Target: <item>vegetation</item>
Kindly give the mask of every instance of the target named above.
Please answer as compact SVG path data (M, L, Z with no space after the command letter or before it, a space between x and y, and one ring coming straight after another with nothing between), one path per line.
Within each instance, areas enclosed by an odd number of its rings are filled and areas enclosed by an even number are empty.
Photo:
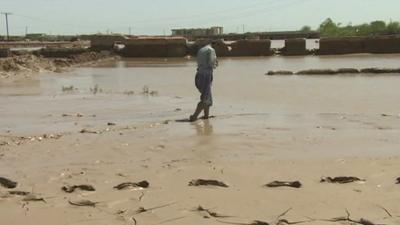
M389 35L400 34L400 22L392 22L387 23L384 21L374 21L370 23L366 23L358 25L353 25L350 23L346 25L339 23L335 23L332 19L329 18L322 22L317 31L321 32L320 33L321 37L332 37L355 36L366 36L385 35ZM308 32L312 30L309 26L305 26L299 31Z

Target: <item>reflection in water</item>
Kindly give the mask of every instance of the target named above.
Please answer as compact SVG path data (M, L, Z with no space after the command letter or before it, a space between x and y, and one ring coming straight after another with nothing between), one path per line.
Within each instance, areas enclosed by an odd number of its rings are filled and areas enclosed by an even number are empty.
M199 122L193 123L195 127L197 135L200 136L209 136L213 134L213 127L209 120L201 120L204 122Z

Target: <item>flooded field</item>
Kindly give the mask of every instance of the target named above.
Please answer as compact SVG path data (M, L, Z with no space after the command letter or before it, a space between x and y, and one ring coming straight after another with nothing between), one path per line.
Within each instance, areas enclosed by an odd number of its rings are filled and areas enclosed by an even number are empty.
M374 67L395 68L400 59L400 55L353 55L337 57L290 57L232 58L220 59L220 65L215 72L213 89L215 98L215 105L211 113L219 118L211 122L219 126L217 133L222 134L240 133L244 131L262 133L272 129L315 129L324 126L341 130L345 138L348 132L362 139L364 133L371 136L389 134L389 136L397 134L400 123L398 104L400 97L400 76L396 74L374 76L362 74L354 75L326 76L264 76L267 70L298 70L314 68L339 68L348 67L357 68ZM70 120L59 116L63 114L81 113L86 115L97 115L87 120L87 126L98 126L110 121L126 124L131 123L161 122L167 120L185 119L190 115L198 100L198 94L193 82L196 65L194 60L186 59L124 59L103 63L93 67L78 68L62 74L43 74L37 79L11 85L2 86L0 90L1 112L4 119L0 121L1 133L10 130L28 133L41 132L74 131L78 127ZM199 131L190 126L178 126L168 131L175 135L184 136ZM72 91L63 91L63 87L73 87ZM146 88L152 95L142 93ZM391 116L382 119L382 114ZM337 120L344 122L337 125Z
M400 59L400 55L358 55L334 57L288 57L232 58L220 59L220 65L216 71L213 88L215 104L211 112L215 119L184 122L193 111L199 97L194 85L195 61L191 59L127 59L105 62L95 66L75 68L65 73L49 73L12 83L0 84L0 174L18 182L17 190L33 192L27 197L12 195L3 188L0 191L0 216L4 224L48 225L61 224L99 225L154 224L215 224L220 221L196 211L199 205L232 216L223 220L243 223L257 219L270 222L287 209L292 209L284 217L291 221L311 220L306 224L317 225L332 223L312 218L333 218L344 215L347 209L357 218L366 217L378 224L399 224L398 216L388 217L379 205L399 216L398 185L394 183L399 171L400 123L399 105L400 93L400 74L370 76L365 74L332 76L265 76L268 70L298 70L314 68L354 68L379 67L396 68ZM326 184L318 182L322 176L357 176L367 181L346 184ZM223 188L187 186L189 181L200 178L221 180L230 186ZM286 188L266 188L265 184L275 180L300 181L304 186L297 190ZM97 189L93 192L64 193L61 186L89 184ZM119 190L112 187L122 182L137 182L143 180L150 181L150 187ZM94 207L75 206L76 202L90 200Z

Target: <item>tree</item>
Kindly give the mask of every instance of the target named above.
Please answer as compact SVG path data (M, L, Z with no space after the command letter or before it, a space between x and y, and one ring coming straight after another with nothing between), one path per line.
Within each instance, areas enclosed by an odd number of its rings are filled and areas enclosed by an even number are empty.
M338 26L334 23L332 19L328 18L320 25L319 29L318 29L322 36L337 36L338 32Z
M371 34L372 33L374 35L384 34L384 33L386 29L386 23L383 21L374 21L370 23Z
M299 30L304 33L308 33L312 31L312 28L309 26L304 26Z
M387 24L386 29L387 34L393 35L391 34L396 34L400 33L400 23L398 22L391 22Z

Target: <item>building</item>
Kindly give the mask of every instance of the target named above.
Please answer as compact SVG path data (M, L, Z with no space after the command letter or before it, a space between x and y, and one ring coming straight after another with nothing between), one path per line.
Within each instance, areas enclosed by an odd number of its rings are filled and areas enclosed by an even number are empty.
M193 37L194 36L205 36L222 35L223 33L223 27L212 27L210 28L199 28L181 29L173 29L172 31L172 35L175 36Z

